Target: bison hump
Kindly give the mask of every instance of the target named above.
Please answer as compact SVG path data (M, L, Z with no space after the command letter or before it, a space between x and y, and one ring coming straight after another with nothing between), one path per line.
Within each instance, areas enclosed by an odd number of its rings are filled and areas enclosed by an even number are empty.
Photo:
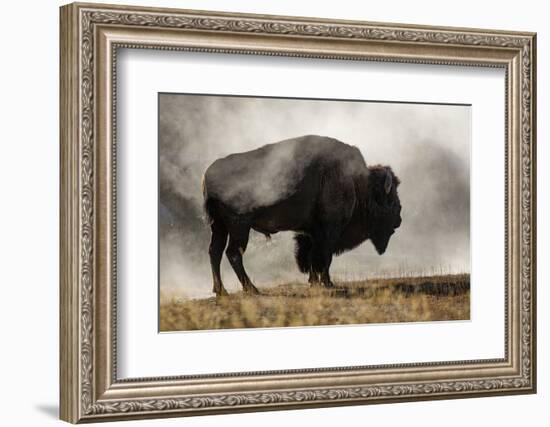
M296 193L305 182L306 176L314 177L322 172L322 168L348 168L358 161L365 168L364 161L358 149L331 138L309 135L266 145L251 151L233 154L217 160L206 170L204 183L207 197L221 201L235 212L242 214L279 203Z

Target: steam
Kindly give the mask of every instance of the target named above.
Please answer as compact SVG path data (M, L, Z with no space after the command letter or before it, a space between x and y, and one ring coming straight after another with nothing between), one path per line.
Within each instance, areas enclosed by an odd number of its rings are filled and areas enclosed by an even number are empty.
M266 147L262 150L262 154L256 152L250 154L244 158L240 156L231 156L223 161L211 166L208 170L206 185L208 193L225 203L239 213L249 212L256 208L271 205L291 194L294 189L294 184L301 179L302 169L296 168L296 144L286 144ZM306 165L306 161L298 161L302 165Z
M470 186L469 176L470 158L470 108L464 106L324 101L161 94L159 105L160 201L160 274L162 290L174 289L190 296L211 295L211 278L208 251L210 231L205 222L202 207L202 178L205 170L217 159L235 153L252 150L269 143L308 134L326 135L358 147L369 165L378 164L390 165L401 181L399 188L403 222L392 238L385 254L379 257L369 242L334 259L331 271L336 280L387 274L423 273L441 269L447 272L469 272ZM252 231L244 262L251 278L260 287L294 280L305 282L306 278L298 271L293 258L294 247L291 233L277 233L269 243L260 235ZM283 168L294 155L293 150L278 152L261 171L268 180L260 180L245 169L233 172L234 182L244 187L234 187L234 197L246 197L245 187L256 189L255 199L267 204L287 190L297 171ZM222 264L222 277L228 290L241 288L225 258ZM266 188L252 184L264 181L279 184Z
M347 147L341 150L333 148L343 144L313 135L308 135L302 137L285 140L272 144L264 145L257 149L249 152L233 154L213 163L207 170L205 177L205 188L208 194L222 201L236 212L245 213L261 207L270 206L294 194L297 189L296 185L302 181L306 169L321 156L326 159L336 156L347 165L343 172L355 177L359 172L366 172L366 166L356 151Z

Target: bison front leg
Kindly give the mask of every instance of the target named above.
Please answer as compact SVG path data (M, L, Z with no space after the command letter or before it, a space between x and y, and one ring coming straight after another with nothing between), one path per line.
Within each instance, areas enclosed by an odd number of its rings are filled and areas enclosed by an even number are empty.
M320 240L315 243L312 255L312 271L310 275L310 283L315 284L321 284L327 288L332 288L334 285L330 277L329 271L332 260L332 253L326 243L326 242ZM313 283L311 279L313 275Z
M325 250L325 252L323 258L323 268L320 274L320 282L327 288L333 288L334 284L331 279L329 271L332 260L332 255L331 251Z
M318 275L320 283L327 288L333 288L334 284L331 279L329 270L332 262L335 244L340 233L340 228L332 226L327 224L317 233L314 239L314 243L312 259L312 265L313 269Z
M253 285L244 268L242 255L244 254L247 246L249 234L249 228L245 231L243 230L239 232L230 232L229 244L226 251L226 255L242 286L244 291L251 294L259 294L258 289Z
M319 274L315 271L314 272L313 267L311 267L309 274L308 283L313 286L319 284L320 280Z
M309 278L308 281L311 286L315 285L319 283L319 273L313 269L313 241L310 235L302 234L295 234L295 240L296 246L295 253L295 257L299 270L303 273L309 274Z

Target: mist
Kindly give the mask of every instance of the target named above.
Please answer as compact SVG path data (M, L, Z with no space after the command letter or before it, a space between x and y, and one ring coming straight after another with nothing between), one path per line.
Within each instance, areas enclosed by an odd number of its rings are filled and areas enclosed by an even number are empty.
M381 164L390 166L402 182L398 189L402 207L402 225L392 237L385 255L379 256L370 241L334 259L330 271L335 281L370 277L440 273L470 272L470 106L260 98L175 94L159 94L159 155L160 199L159 209L160 267L160 284L162 292L173 292L190 297L211 296L212 283L208 253L210 231L204 216L201 184L204 171L215 160L233 153L251 150L269 143L308 134L329 136L358 147L368 165ZM251 230L250 241L243 260L251 279L259 288L291 281L307 282L307 277L299 272L294 260L294 245L291 232L276 233L270 240ZM225 256L222 262L222 277L229 292L241 287Z

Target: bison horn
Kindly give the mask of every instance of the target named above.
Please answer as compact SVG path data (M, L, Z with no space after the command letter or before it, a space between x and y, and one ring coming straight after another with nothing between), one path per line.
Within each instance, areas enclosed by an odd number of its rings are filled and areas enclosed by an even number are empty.
M387 195L390 191L392 186L392 175L391 171L387 168L386 169L386 174L384 186L384 189Z

